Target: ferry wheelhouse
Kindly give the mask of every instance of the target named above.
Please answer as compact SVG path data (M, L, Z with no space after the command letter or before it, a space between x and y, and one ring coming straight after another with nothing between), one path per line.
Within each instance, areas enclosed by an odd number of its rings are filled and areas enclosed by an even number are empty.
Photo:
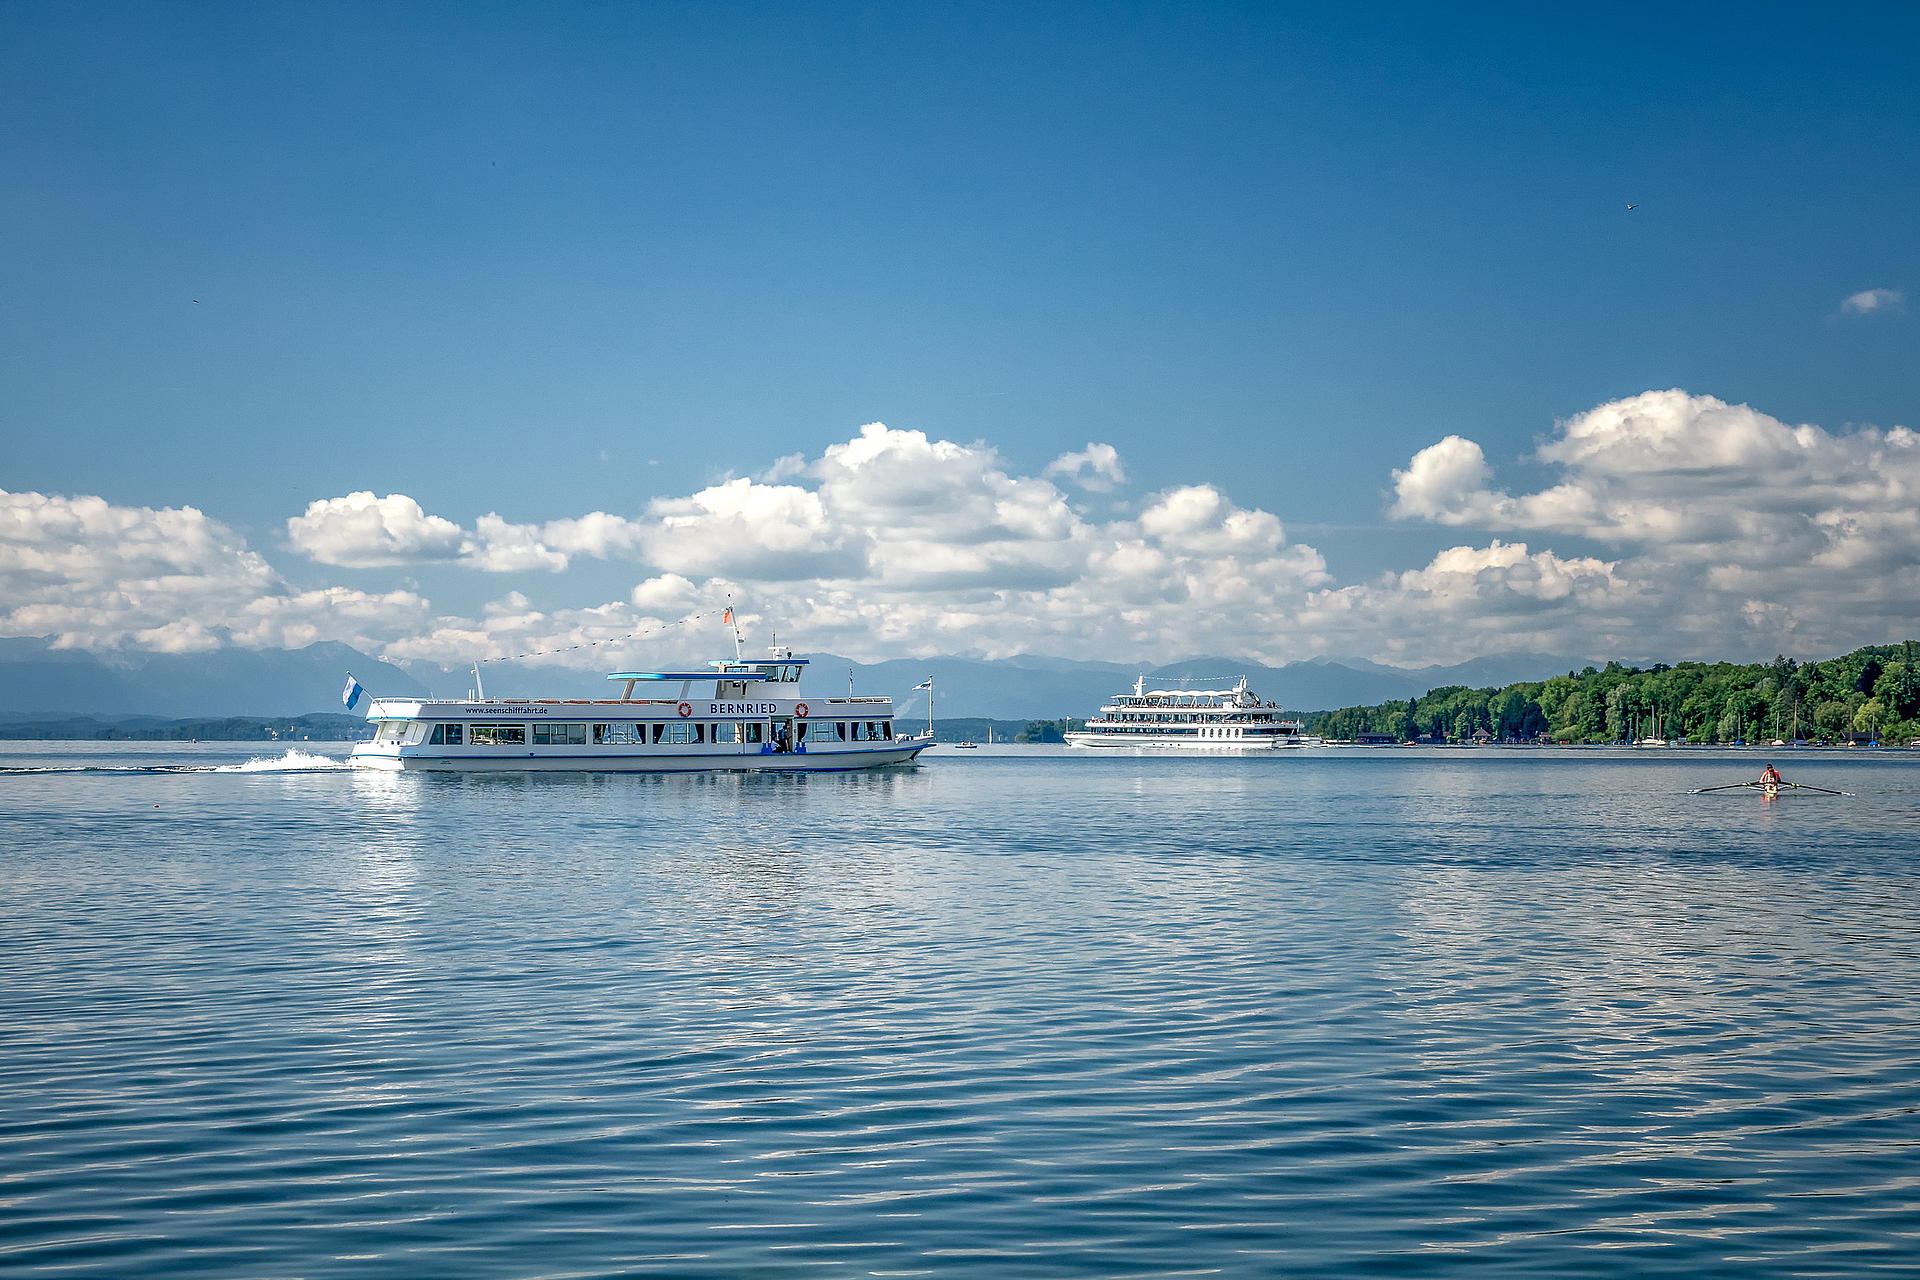
M931 734L897 734L890 697L799 698L798 684L807 661L778 646L767 661L722 660L704 672L616 672L607 678L623 684L619 697L605 700L446 700L374 697L366 715L377 727L373 739L354 748L349 761L357 767L401 771L595 771L650 772L732 770L813 771L851 770L911 762L933 743ZM694 685L710 681L712 694L695 694Z
M1243 676L1233 688L1222 690L1147 690L1144 676L1137 680L1131 695L1119 695L1081 728L1064 735L1069 745L1085 747L1180 748L1235 752L1318 746L1322 739L1305 735L1303 721L1283 717L1278 704L1257 698Z

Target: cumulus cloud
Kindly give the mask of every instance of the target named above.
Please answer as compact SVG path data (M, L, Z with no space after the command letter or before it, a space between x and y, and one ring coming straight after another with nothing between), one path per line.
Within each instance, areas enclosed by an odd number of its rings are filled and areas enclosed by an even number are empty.
M871 424L810 459L786 460L776 468L779 479L735 477L682 498L656 499L622 531L621 546L654 571L626 600L589 612L495 610L482 620L451 619L403 647L408 656L458 655L482 645L564 649L693 612L737 593L743 622L857 657L951 651L998 657L1027 652L1155 652L1167 657L1191 649L1196 628L1208 629L1208 641L1258 648L1272 639L1265 602L1298 599L1327 583L1324 560L1314 548L1290 543L1276 515L1240 505L1210 484L1177 487L1149 497L1138 512L1094 521L1048 477L1017 475L994 448ZM1095 450L1092 476L1117 470ZM583 665L601 659L597 649L578 658Z
M154 648L179 652L213 645L191 622L222 617L232 601L251 599L277 587L277 575L233 531L194 508L121 507L92 496L72 497L0 491L0 626L8 635L54 635L68 645L108 645L133 639Z
M1635 628L1647 605L1642 587L1622 574L1619 563L1585 556L1565 556L1495 539L1485 547L1460 545L1440 551L1422 568L1381 575L1376 581L1313 593L1295 621L1306 633L1364 644L1376 658L1413 664L1511 650L1587 653L1599 650L1628 655L1641 652L1647 639Z
M1450 435L1415 454L1406 469L1393 471L1396 492L1393 515L1456 524L1486 517L1495 497L1488 489L1491 473L1480 445L1457 435Z
M1920 437L1902 427L1837 430L1784 422L1751 407L1669 389L1615 400L1561 421L1527 461L1551 474L1538 488L1509 486L1476 440L1448 435L1393 472L1392 515L1463 533L1420 566L1339 583L1315 547L1292 541L1278 514L1239 502L1226 484L1180 483L1130 501L1083 494L1124 475L1117 456L1094 444L1024 475L991 446L872 424L816 452L618 513L596 512L521 524L491 513L464 524L427 512L410 496L361 492L316 501L287 524L287 542L311 563L372 571L436 562L512 577L565 572L584 557L632 563L634 586L618 599L569 606L507 590L473 617L443 612L410 588L364 589L284 579L234 531L192 508L122 508L98 499L0 493L0 629L71 643L183 650L344 640L387 656L461 664L478 656L556 650L531 662L583 667L702 658L695 628L672 625L734 600L745 630L863 659L949 652L996 658L1028 653L1152 661L1212 650L1279 661L1333 652L1417 664L1517 649L1598 655L1819 652L1910 630L1920 595Z
M1905 296L1902 291L1889 288L1873 288L1850 295L1841 302L1840 309L1845 314L1859 316L1896 312L1904 308Z
M1059 456L1045 468L1044 475L1057 476L1086 490L1100 492L1110 491L1126 483L1126 473L1117 450L1110 444L1090 442L1084 449Z
M864 532L832 518L819 494L797 485L763 483L740 477L680 499L659 500L648 505L649 520L638 541L654 568L703 576L722 574L774 581L819 577L848 577L862 572L871 538Z
M287 521L289 541L294 549L321 563L354 568L380 567L459 558L467 542L467 534L454 522L425 513L416 499L398 493L380 497L366 490L310 503L303 514Z
M601 512L539 525L511 523L493 512L480 517L470 531L448 519L426 513L414 498L400 493L383 496L363 491L310 503L302 515L287 520L288 544L296 551L320 563L351 568L391 567L443 562L496 573L559 572L567 569L573 555L608 557L629 553L640 542L639 528L634 522Z
M93 496L71 497L0 491L0 633L51 637L62 646L107 648L125 645L167 652L207 651L231 644L297 647L323 638L376 645L422 623L425 602L407 592L368 593L341 588L296 592L231 529L193 508L122 507Z
M1759 618L1814 647L1872 638L1866 619L1879 616L1887 628L1910 626L1920 547L1920 436L1903 426L1831 432L1817 426L1788 424L1751 407L1669 389L1612 401L1565 420L1533 458L1559 471L1557 484L1519 495L1495 487L1481 447L1456 435L1420 451L1395 475L1394 515L1447 525L1575 536L1621 547L1631 553L1616 564L1616 576L1645 585L1641 623L1674 643L1693 637L1709 645L1716 630Z

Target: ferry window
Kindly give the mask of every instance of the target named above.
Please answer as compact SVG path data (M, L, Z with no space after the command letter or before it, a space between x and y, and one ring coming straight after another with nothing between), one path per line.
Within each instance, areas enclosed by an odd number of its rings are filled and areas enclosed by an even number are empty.
M840 722L836 721L834 724L835 735L838 740L845 741L849 739L851 726L848 722Z
M657 723L652 726L651 731L651 741L656 744L666 740L667 725L663 723Z
M736 725L731 722L715 723L712 727L711 741L717 744L730 744L737 741Z
M464 737L464 725L457 723L435 724L427 741L431 745L462 745Z
M742 734L741 741L748 743L757 744L764 741L765 724L758 722L740 725Z
M374 738L376 742L397 742L404 736L405 726L398 722L383 722Z
M662 726L666 731L664 738L656 738L656 741L663 741L671 743L690 743L696 740L694 731L697 726L687 723L675 723Z
M583 724L537 724L532 727L532 742L536 745L584 745L587 741L587 726Z
M794 739L796 742L804 740L808 735L809 724L804 721L796 721L794 725Z
M471 745L518 745L525 744L527 740L526 725L488 724L471 726L470 741Z
M891 740L893 733L890 721L880 721L881 735L884 740Z
M636 745L644 742L644 726L637 726L632 723L593 724L592 731L593 740L596 744L607 745Z

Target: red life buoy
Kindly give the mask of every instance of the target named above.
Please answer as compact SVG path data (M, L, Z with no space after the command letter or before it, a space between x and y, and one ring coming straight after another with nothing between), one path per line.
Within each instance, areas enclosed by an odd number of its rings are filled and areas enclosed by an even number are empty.
M806 718L809 714L809 709L808 704L804 702L796 703L795 711L795 715L801 718Z
M692 710L691 704L683 701L678 704L677 709L678 715L683 718L690 717Z

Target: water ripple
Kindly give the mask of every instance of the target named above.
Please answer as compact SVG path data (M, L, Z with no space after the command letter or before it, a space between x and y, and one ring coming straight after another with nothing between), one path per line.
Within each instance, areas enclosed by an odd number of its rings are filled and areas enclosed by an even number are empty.
M1920 996L1920 774L1894 762L1810 761L1805 780L1862 792L1848 807L1714 803L1684 794L1733 762L1386 755L1205 762L995 754L870 775L702 778L393 778L230 753L81 749L6 756L0 875L0 1262L12 1275L904 1276L1903 1275L1920 1255L1920 1062L1909 1049Z

